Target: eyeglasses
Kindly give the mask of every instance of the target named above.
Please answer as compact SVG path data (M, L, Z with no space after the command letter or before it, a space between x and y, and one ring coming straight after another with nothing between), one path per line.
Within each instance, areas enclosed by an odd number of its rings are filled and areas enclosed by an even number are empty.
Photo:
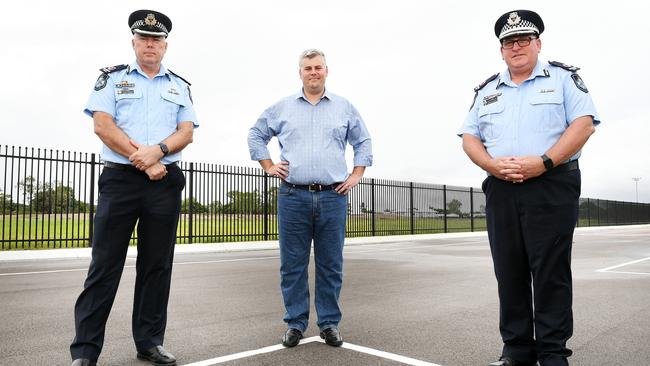
M511 49L513 48L515 43L517 43L519 47L525 47L529 45L533 39L536 39L536 37L525 37L525 38L506 40L502 42L502 48L507 49Z

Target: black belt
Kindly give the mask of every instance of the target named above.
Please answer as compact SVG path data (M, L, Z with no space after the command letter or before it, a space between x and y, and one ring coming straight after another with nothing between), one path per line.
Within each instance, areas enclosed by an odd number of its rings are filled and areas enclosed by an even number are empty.
M304 185L299 185L293 184L286 182L282 183L292 188L302 189L303 190L307 190L311 192L319 192L332 190L336 188L340 183L336 183L329 185L314 184Z
M124 164L116 163L108 161L104 161L103 163L104 167L109 168L122 170L127 171L142 173L144 173L144 171L142 171L130 164ZM174 165L176 165L176 161L172 163L164 165L167 167Z
M551 175L559 173L567 172L579 169L579 165L578 160L573 160L566 163L559 165L544 173L543 175Z
M551 175L559 173L567 172L579 169L579 165L578 160L575 160L568 162L555 167L548 171L547 171L539 176ZM488 176L492 176L492 174L488 173L487 174Z

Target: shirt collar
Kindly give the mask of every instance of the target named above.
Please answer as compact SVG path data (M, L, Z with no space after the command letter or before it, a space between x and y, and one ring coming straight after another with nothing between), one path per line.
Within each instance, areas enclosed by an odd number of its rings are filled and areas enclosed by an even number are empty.
M537 77L546 77L550 76L548 70L543 67L543 63L539 58L531 74L526 81L534 79ZM500 73L499 81L497 87L502 84L515 87L518 86L512 81L509 70L507 68Z
M304 89L301 89L299 92L294 95L294 98L297 99L302 99L308 102L309 102L304 93ZM321 96L321 100L325 98L329 100L331 100L331 96L330 93L327 88L325 88L323 96Z
M133 61L128 67L127 69L127 73L129 74L133 71L137 71L140 75L147 77L148 77L144 71L143 72L141 68L137 61ZM154 76L154 78L160 76L168 75L168 73L165 67L161 63L160 69L158 74Z

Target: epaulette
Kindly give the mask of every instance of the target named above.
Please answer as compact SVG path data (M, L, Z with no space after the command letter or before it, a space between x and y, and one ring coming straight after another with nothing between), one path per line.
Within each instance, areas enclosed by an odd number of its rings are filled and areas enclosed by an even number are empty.
M108 74L117 71L125 69L128 67L128 64L120 64L122 65L118 65L107 67L101 68L100 71L105 74Z
M548 63L551 65L564 69L573 73L574 73L581 69L580 68L575 66L568 65L564 63L556 61L549 61Z
M483 82L476 87L474 89L475 92L477 92L481 90L483 88L489 83L497 78L500 74L501 73L497 73L491 76Z
M173 75L179 78L185 82L188 86L192 86L190 85L192 84L185 79L179 75L168 69L167 70L168 72Z

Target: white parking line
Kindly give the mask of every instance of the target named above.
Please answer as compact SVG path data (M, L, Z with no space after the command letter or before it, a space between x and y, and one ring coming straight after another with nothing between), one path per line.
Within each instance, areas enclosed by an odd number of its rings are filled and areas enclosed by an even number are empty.
M344 342L341 348L349 349L354 351L371 355L378 357L395 361L414 366L442 366L440 365L399 355L377 350L371 348L360 346L346 342ZM280 344L261 348L256 350L246 351L230 355L215 358L184 365L185 366L210 366L230 361L281 350L286 348ZM326 343L318 336L314 336L300 341L300 345L315 342Z
M598 272L621 273L636 274L643 274L650 275L650 273L638 272L631 272L613 271L611 270L615 269L629 265L642 262L650 259L650 257L649 257L641 259L632 261L631 261L621 264L597 270L595 271Z

